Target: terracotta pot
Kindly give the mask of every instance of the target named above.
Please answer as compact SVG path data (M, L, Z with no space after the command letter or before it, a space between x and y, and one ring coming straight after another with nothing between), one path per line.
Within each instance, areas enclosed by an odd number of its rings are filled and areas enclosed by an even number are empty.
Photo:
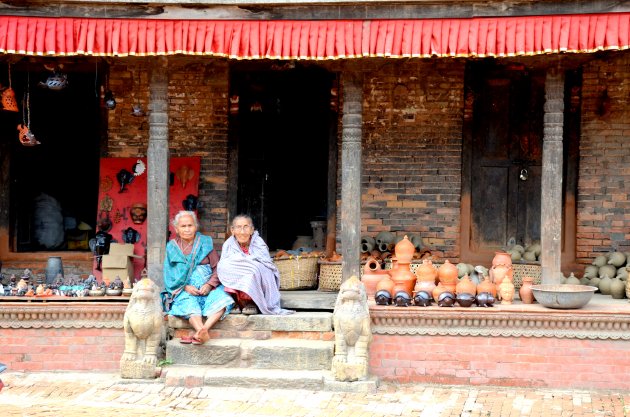
M415 247L411 241L409 240L407 235L405 235L402 240L399 241L395 246L395 255L398 261L402 263L410 263L413 257L415 251Z
M531 304L535 301L531 287L532 287L533 283L533 278L527 276L522 278L522 284L519 290L519 295L520 299L523 304Z
M492 266L494 267L500 265L511 266L512 264L512 260L511 255L510 253L497 251L492 261Z
M431 260L427 259L423 259L421 265L417 268L415 273L418 280L421 281L430 281L434 283L437 277L438 272Z
M493 297L496 297L497 290L496 289L496 285L489 280L491 279L487 276L485 276L483 281L478 285L476 290L478 295L479 294L485 292L486 292L490 293Z
M438 284L434 289L432 293L433 299L437 301L442 293L447 292L448 290L442 283L438 283Z
M404 263L397 260L394 263L393 268L390 272L391 279L393 280L396 286L395 291L398 289L404 290L406 292L410 295L412 294L414 287L416 283L416 278L415 274L410 271L409 263Z
M458 271L456 266L449 262L449 260L445 260L444 264L438 269L438 278L441 283L446 284L452 284L456 285L458 278Z
M390 298L394 296L393 292L395 283L394 282L390 277L388 273L381 279L379 281L376 285L376 292L383 290L388 292L390 294Z
M371 299L375 294L377 290L377 287L380 282L384 278L389 276L388 272L384 270L380 270L376 271L371 271L368 273L365 271L360 280L365 286L367 298Z
M416 294L422 291L424 291L431 295L436 286L433 280L427 281L423 281L417 280L414 289L414 291Z
M364 266L363 271L364 274L369 273L367 274L372 273L379 270L382 270L381 263L380 259L371 256L367 258L366 263Z
M511 279L513 278L512 273L513 272L511 266L502 265L498 265L491 268L489 272L490 277L492 282L496 284L497 288L500 285L503 278L507 276Z
M476 294L476 286L470 279L468 275L464 275L461 280L457 283L456 287L456 291L455 291L457 295L465 293L473 295Z

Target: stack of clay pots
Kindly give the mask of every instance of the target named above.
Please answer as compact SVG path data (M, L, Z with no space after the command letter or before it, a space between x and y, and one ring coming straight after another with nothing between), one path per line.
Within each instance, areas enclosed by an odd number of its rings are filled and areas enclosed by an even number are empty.
M630 267L630 253L626 253L615 251L602 255L596 256L590 265L585 268L584 275L580 283L597 287L602 294L611 296L617 299L626 297L630 297L627 293L630 291L628 288L628 270Z

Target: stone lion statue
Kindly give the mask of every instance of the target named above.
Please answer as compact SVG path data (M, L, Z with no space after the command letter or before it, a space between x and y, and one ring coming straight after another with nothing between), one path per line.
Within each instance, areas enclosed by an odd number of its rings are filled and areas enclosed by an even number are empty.
M159 288L150 278L144 278L135 284L124 317L125 348L121 360L121 378L140 378L147 379L156 377L157 354L162 335L163 319Z
M355 381L367 378L369 345L372 338L371 323L367 301L365 286L356 276L352 276L341 285L336 301L333 317L335 340L335 354L333 359L332 370L335 379L339 381Z

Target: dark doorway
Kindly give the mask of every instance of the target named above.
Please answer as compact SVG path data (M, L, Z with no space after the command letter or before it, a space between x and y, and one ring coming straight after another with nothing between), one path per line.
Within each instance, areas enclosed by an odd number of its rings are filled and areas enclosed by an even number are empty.
M317 67L303 67L286 64L281 66L262 68L233 69L231 76L231 96L239 96L239 111L231 117L231 139L238 161L236 211L251 215L257 228L271 249L290 249L298 236L312 236L313 232L310 221L325 220L327 211L327 181L330 108L330 90L334 75Z
M467 68L466 89L468 112L471 116L465 123L464 167L463 196L463 224L469 229L462 232L462 257L469 262L491 259L493 251L504 249L512 238L518 243L525 245L541 239L541 186L543 143L543 125L546 70L529 68L518 64L498 64L495 59L470 63ZM581 77L574 71L566 71L565 95L569 101L565 104L564 162L563 175L565 214L563 234L566 242L568 220L566 216L574 216L566 208L567 201L574 202L577 166L576 154L579 135L579 120L575 116L575 107L580 105L570 101L579 89Z
M12 242L12 249L19 252L73 250L88 250L87 240L94 231L98 188L100 132L102 128L97 79L94 64L90 65L91 72L73 71L73 64L66 65L68 86L60 90L49 89L44 85L52 72L46 69L43 64L26 63L17 67L13 74L13 83L20 109L11 119L2 118L2 127L6 140L10 141L11 163L11 205L10 210ZM17 123L29 122L31 131L41 144L31 147L23 146L18 139Z

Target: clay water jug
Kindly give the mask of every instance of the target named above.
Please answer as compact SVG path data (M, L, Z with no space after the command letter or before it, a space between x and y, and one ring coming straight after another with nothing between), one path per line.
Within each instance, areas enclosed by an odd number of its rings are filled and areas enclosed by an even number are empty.
M457 282L456 289L456 293L457 295L466 293L467 294L475 295L476 293L476 286L470 279L468 275L464 275L458 283Z
M415 272L418 281L430 281L434 283L434 286L437 278L438 271L437 270L430 259L423 259L421 265L419 265Z
M395 285L394 291L396 292L402 290L411 296L413 292L416 282L416 278L415 274L410 271L409 263L402 263L397 260L394 260L393 268L390 272L391 279L394 281Z
M363 269L363 274L360 279L362 283L364 283L368 299L373 298L376 292L376 287L379 282L386 276L388 276L388 271L382 269L380 260L371 257L367 259L367 260L365 265Z
M438 269L438 276L439 282L443 284L449 291L455 293L458 277L458 271L456 266L449 262L449 260L445 260L444 264Z
M415 247L411 241L409 240L407 235L405 235L402 240L395 244L395 255L398 262L403 263L410 263L413 257L415 251Z
M522 284L519 290L519 295L520 299L523 304L532 304L535 300L532 292L533 278L528 276L522 277Z
M492 267L494 267L500 265L511 266L512 264L512 260L511 255L510 253L497 251L492 261Z

